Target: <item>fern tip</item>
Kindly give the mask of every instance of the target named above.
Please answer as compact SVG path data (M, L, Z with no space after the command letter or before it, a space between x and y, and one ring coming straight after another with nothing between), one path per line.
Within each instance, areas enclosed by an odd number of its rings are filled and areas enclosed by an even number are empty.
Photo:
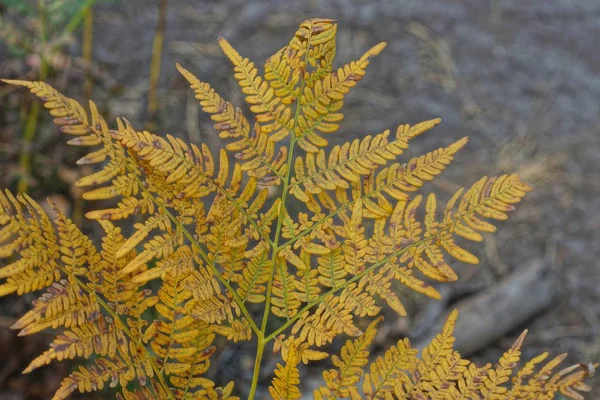
M30 81L22 80L6 79L2 78L1 81L7 84L13 85L24 86L29 86L32 82Z

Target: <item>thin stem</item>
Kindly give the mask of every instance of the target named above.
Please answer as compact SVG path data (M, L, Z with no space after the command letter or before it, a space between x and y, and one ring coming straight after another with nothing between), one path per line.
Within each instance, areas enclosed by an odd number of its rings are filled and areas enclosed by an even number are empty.
M259 375L262 360L265 346L267 342L263 338L259 338L257 345L257 351L255 359L254 370L250 391L248 397L249 400L254 400L258 384Z
M261 363L265 345L268 341L264 341L270 311L273 282L274 278L278 254L282 247L278 245L282 229L284 214L286 211L286 204L292 168L288 166L292 165L294 150L296 142L295 133L302 107L300 98L297 99L294 118L290 133L290 145L287 162L288 167L286 173L283 183L281 202L281 206L278 213L276 230L272 252L272 257L264 311L261 323L261 328L257 346L258 345L251 387L248 399L253 400L256 392L261 367ZM298 97L302 96L306 83L304 77L309 55L311 36L307 39L304 67L301 76L301 83ZM312 25L309 31L312 35Z
M93 83L91 74L93 61L93 8L88 7L85 13L84 20L84 25L82 43L82 52L85 68L85 77L83 89L84 97L86 101L90 101L92 94Z
M86 0L84 4L81 6L77 12L70 20L63 31L63 34L67 35L73 32L81 23L81 22L85 17L87 12L90 8L97 0Z
M24 139L19 161L20 171L21 175L18 184L18 192L26 192L27 190L31 173L31 149L37 128L40 110L40 106L39 102L33 102L29 111L24 132ZM47 76L49 67L44 52L44 48L46 41L46 13L43 1L38 0L39 24L39 29L38 34L42 51L39 53L40 61L39 80L45 80Z
M149 80L148 99L147 109L148 117L148 121L155 119L158 109L158 83L160 76L160 70L162 57L162 53L164 41L164 34L166 25L167 5L167 0L160 0L158 14L158 20L154 38L153 40L151 64Z

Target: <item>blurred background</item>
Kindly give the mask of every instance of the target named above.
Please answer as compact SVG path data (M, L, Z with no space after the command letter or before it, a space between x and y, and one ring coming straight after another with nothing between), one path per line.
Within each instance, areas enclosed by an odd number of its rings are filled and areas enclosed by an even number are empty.
M525 327L529 328L524 354L527 358L550 349L555 355L567 351L569 363L597 361L600 357L600 158L600 53L597 48L600 35L600 3L596 0L555 0L526 2L518 0L293 1L261 0L0 0L0 78L44 80L65 94L79 100L94 99L108 121L123 115L137 127L219 147L220 143L209 118L202 114L190 89L174 67L177 61L238 106L244 106L228 60L222 55L216 40L221 35L258 65L288 42L301 22L313 16L338 19L337 67L358 57L379 41L388 41L387 49L370 64L366 78L346 97L345 119L332 144L440 116L442 124L413 142L403 161L469 135L471 141L442 176L424 187L446 199L460 186L469 186L482 176L517 172L534 188L508 221L500 224L496 235L486 235L482 245L470 247L483 261L478 267L458 266L460 282L443 286L444 300L433 302L405 290L400 297L409 305L409 318L399 319L390 313L377 341L376 353L406 335L418 344L438 329L436 322L455 306L462 311L456 333L459 349L481 363L495 361ZM80 223L87 207L71 184L83 174L75 164L81 153L65 145L66 141L37 101L24 90L2 84L0 88L0 187L26 191L39 201L51 196ZM53 335L20 338L9 328L27 309L34 296L0 299L0 399L49 399L73 365L61 362L27 376L19 374L32 359L46 349ZM239 393L246 393L254 358L250 343L218 352L210 375L220 383L235 378ZM305 390L319 383L319 372L326 364L305 371ZM108 394L99 393L84 398L107 398ZM598 378L590 383L599 390ZM275 355L266 358L274 366Z

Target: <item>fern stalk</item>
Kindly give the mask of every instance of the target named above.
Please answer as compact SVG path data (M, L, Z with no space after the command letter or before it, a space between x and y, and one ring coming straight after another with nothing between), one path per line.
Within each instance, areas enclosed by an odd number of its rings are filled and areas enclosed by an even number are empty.
M278 214L276 231L274 241L272 245L272 260L270 270L270 274L267 289L267 296L265 304L257 346L257 350L251 386L249 394L249 400L254 400L259 378L264 348L269 341L265 339L268 320L270 310L273 280L275 272L278 253L283 247L279 247L279 242L284 214L286 210L286 204L292 168L288 168L284 177L280 209ZM295 132L302 106L298 98L296 105L294 118L290 134L290 147L288 155L287 165L291 166L293 158L296 141ZM310 35L307 40L306 49L306 53L304 61L304 69L301 73L300 90L302 94L306 83L304 77L308 63L308 58L311 39ZM312 33L312 23L308 31Z

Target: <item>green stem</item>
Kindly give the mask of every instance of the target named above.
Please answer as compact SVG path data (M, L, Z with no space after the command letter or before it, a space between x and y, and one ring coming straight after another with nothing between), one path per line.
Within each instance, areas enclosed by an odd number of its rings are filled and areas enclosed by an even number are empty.
M73 15L63 31L63 34L67 35L71 33L80 25L82 21L85 17L89 8L94 4L96 0L86 0L84 4L83 4L75 15Z
M24 143L20 154L19 163L21 175L18 184L18 192L27 192L28 185L31 173L31 147L36 133L40 110L40 106L39 102L33 102L29 111L24 132ZM39 80L44 81L47 76L49 67L43 50L46 40L46 16L44 2L40 0L38 1L39 23L39 39L42 50L39 55L40 61Z
M160 70L162 57L162 53L164 41L164 34L166 25L167 5L167 0L160 0L158 14L158 20L153 41L151 63L149 80L148 99L147 109L149 125L148 123L148 129L152 128L152 122L156 117L158 109L158 84L160 76Z
M255 359L254 370L250 391L248 396L248 400L253 400L255 397L258 384L259 375L262 360L265 346L267 342L263 338L259 338L257 345L257 351Z
M83 91L84 97L88 102L91 98L92 94L93 83L91 74L93 61L93 8L88 7L85 14L84 21L84 25L82 43L82 54L85 66L85 75Z
M261 323L260 334L258 340L256 357L251 387L248 399L253 400L256 392L261 367L261 363L265 345L268 341L264 340L270 311L273 282L278 254L282 247L278 245L282 228L282 223L286 209L286 204L292 168L288 166L292 165L295 143L296 143L295 132L302 107L300 99L297 100L294 119L290 134L290 147L287 162L288 167L283 181L283 186L281 202L281 206L278 215L278 221L275 236L273 243L272 259L266 297L265 306ZM311 37L309 36L307 40L307 47L305 57L304 71L302 71L299 96L303 93L306 82L304 78L309 54ZM308 31L312 33L312 28Z

